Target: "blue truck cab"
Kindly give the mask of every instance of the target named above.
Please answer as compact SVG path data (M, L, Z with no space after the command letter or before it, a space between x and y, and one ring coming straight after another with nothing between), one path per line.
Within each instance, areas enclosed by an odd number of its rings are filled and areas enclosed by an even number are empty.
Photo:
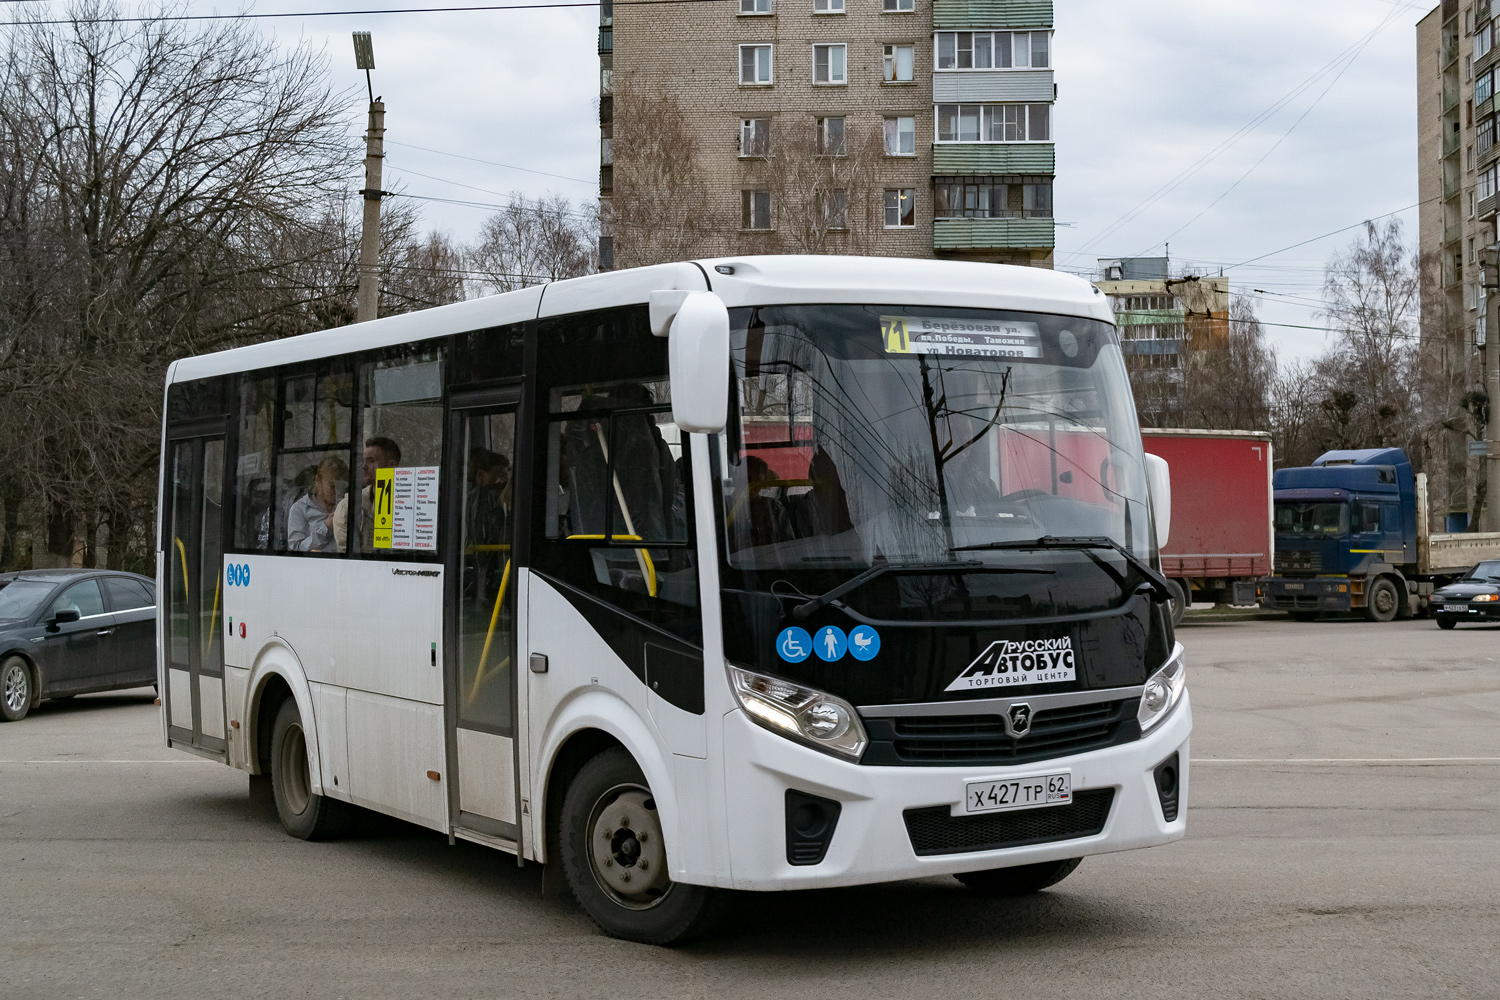
M1259 582L1259 602L1264 608L1289 611L1294 617L1311 619L1321 613L1360 610L1374 622L1410 616L1424 607L1434 585L1419 578L1417 483L1410 464L1401 448L1327 451L1309 467L1278 469L1274 474L1274 575Z

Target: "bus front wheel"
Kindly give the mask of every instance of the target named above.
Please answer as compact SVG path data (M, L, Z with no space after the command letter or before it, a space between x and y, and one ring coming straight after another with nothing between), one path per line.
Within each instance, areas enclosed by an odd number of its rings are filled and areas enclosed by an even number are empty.
M272 730L271 783L278 814L284 828L292 836L305 840L329 839L343 834L348 826L349 808L345 803L312 792L306 736L295 701L287 697L277 712Z
M669 878L662 825L651 790L635 760L622 748L612 748L592 758L580 770L568 788L561 809L558 839L562 866L575 899L600 929L614 937L655 945L672 945L706 931L719 905L717 893L706 887L674 882Z
M1035 893L1058 883L1074 871L1081 863L1081 858L956 874L955 878L969 888L987 895L1015 897Z

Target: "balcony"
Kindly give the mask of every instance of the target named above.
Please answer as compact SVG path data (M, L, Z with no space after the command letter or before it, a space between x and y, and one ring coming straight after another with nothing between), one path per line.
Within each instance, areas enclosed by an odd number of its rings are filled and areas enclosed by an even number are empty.
M1461 133L1454 131L1445 135L1443 143L1443 158L1457 154L1461 143Z
M1460 190L1459 182L1455 179L1445 177L1443 184L1443 198L1445 201L1458 197Z
M612 53L613 48L612 39L613 34L612 27L602 27L599 29L598 46L598 54L603 55Z
M989 249L993 248L1020 249L1051 248L1055 246L1055 226L1053 218L1038 219L986 218L980 219L935 219L933 225L933 249L941 250Z
M1477 214L1480 219L1486 219L1496 213L1497 197L1492 194L1490 197L1480 200L1477 207Z
M1052 174L1055 167L1055 146L1050 143L934 143L933 148L933 175L996 174Z
M933 27L938 29L1051 27L1053 23L1053 0L933 0Z

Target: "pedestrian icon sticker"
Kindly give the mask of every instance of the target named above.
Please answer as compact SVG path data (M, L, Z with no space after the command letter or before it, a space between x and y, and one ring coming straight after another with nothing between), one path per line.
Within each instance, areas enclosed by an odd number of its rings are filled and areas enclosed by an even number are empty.
M848 647L847 638L842 630L834 626L827 626L819 630L813 641L813 649L820 659L830 662L837 661L845 655Z
M812 652L812 639L807 631L799 627L788 627L781 632L776 641L777 654L785 661L792 663L799 663L806 659Z
M871 659L880 651L880 637L875 629L867 625L860 625L850 631L848 638L850 655L861 661L867 661Z

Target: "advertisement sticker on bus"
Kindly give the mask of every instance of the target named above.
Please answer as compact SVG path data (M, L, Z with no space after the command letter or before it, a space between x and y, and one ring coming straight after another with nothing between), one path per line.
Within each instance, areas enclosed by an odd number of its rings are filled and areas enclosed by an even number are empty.
M1051 639L1027 640L996 640L945 688L947 692L1019 685L1073 681L1076 677L1075 659L1070 636Z

